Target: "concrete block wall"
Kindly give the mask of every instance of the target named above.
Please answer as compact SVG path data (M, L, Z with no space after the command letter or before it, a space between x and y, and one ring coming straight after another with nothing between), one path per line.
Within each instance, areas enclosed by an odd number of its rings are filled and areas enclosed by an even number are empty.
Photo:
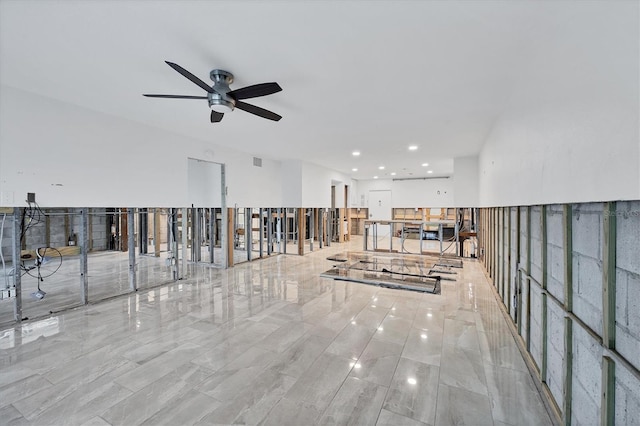
M572 401L572 425L585 425L598 423L601 416L601 397L600 393L602 388L602 358L603 350L601 345L590 335L580 327L574 327L573 336Z
M561 407L563 402L564 362L564 314L562 308L553 303L547 303L547 322L548 326L547 339L547 365L546 382L557 405Z
M535 206L531 208L531 231L530 235L531 243L531 269L530 274L538 283L542 283L542 268L543 264L542 255L542 235L541 206ZM530 331L531 335L530 344L530 351L538 368L540 368L542 361L542 319L541 315L532 315L530 319ZM531 286L530 296L531 300L531 312L542 312L542 293L538 286Z
M616 397L615 410L615 421L616 425L636 425L640 424L640 381L633 375L631 371L623 366L616 366L616 373L615 396Z
M69 234L73 231L77 239L81 224L80 209L42 209L47 216L47 219L43 216L39 222L30 227L25 234L25 249L32 249L46 246L55 247L63 247L68 245ZM91 218L92 224L91 228L92 250L106 250L108 246L108 235L106 225L106 209L91 209L92 213ZM14 218L12 214L7 214L3 228L2 241L0 242L5 262L12 262L12 242L13 222ZM47 220L48 224L49 240L47 244ZM0 213L0 225L4 216ZM68 229L65 225L66 220L68 224Z
M520 335L517 339L530 354L533 368L547 393L552 410L559 421L563 421L565 403L571 407L570 424L599 424L602 416L615 416L616 424L640 424L640 292L640 201L571 204L571 253L566 253L563 233L565 229L564 205L482 209L481 213L479 241L485 267ZM605 274L605 225L610 218L615 224L615 234L607 238L615 247L615 280L609 279L606 286L615 288L615 311L611 317L616 320L605 325L605 309L609 309L603 293ZM510 290L511 295L520 296L521 312L514 312L518 304L505 299L505 293ZM613 364L614 379L603 378L604 364ZM616 329L612 340L603 341L604 327ZM566 323L572 328L572 336L567 349ZM515 278L512 272L516 264L521 268L519 278ZM502 221L503 216L496 212L507 211L511 220ZM546 219L546 234L542 235L542 213ZM571 287L565 282L566 274L572 274ZM529 244L531 261L528 269L527 255ZM570 293L570 300L565 300L565 291ZM542 285L546 276L546 290ZM603 401L603 394L611 396ZM489 268L488 259L493 259Z
M68 240L69 236L66 231L65 226L65 217L66 215L66 220L68 221L73 217L65 213L65 216L61 214L54 216L50 216L49 220L50 238L49 246L56 247L62 247L68 245ZM40 242L41 246L47 244L44 240ZM27 235L27 241L31 243L31 239ZM55 212L57 213L63 213L61 212Z
M501 230L503 238L502 239L502 273L504 276L503 282L504 288L502 295L503 303L508 306L509 303L509 295L512 294L508 290L510 283L510 276L509 255L510 251L509 242L510 227L509 214L509 208L504 208L501 217L502 223Z
M93 208L89 209L90 233L89 237L90 239L90 247L92 251L108 250L108 237L106 209Z
M526 307L528 302L529 287L528 280L524 275L519 274L518 279L519 291L521 299L522 312L518 314L522 337L526 342L529 337L527 334L527 324L529 319L525 314ZM516 263L522 268L526 268L528 255L527 247L528 223L527 218L528 216L526 208L520 208L520 230L519 234L520 258L516 259Z
M551 205L546 207L547 245L547 290L564 303L564 265L563 218L563 206L559 205Z
M616 212L617 229L616 250L617 255L616 266L616 349L627 358L635 367L640 369L640 201L623 203L619 203Z
M573 311L594 330L600 335L602 334L602 278L603 274L602 265L603 251L602 247L603 239L603 205L599 203L592 203L588 204L573 204L572 224L573 232L573 288L574 292L573 305Z
M518 212L517 208L510 208L509 214L511 219L510 236L511 234L511 247L510 256L511 260L510 265L510 283L509 281L511 300L507 301L511 305L510 312L511 319L515 321L517 309L517 285L518 271L517 273L518 263L517 261L518 257L518 229L516 225L518 218Z
M531 269L530 274L537 282L542 283L542 235L541 206L533 206L531 209L531 265Z
M531 301L530 309L532 314L529 319L530 323L530 346L529 350L536 364L536 368L540 369L542 362L542 349L543 327L542 315L538 314L542 312L542 293L539 287L534 285L531 285L530 295Z

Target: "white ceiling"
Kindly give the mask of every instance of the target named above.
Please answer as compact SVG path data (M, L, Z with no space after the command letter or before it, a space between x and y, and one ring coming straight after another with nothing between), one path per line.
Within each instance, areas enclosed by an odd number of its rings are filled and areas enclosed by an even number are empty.
M0 1L0 83L217 144L233 147L254 155L277 159L301 159L349 174L360 180L396 172L398 177L451 175L455 156L477 155L497 116L507 107L511 91L526 58L540 48L537 39L554 39L549 36L561 22L555 9L562 7L567 16L582 2L490 1L236 1ZM227 69L236 75L232 89L262 82L277 81L284 91L267 97L246 100L284 116L280 122L272 122L238 110L226 115L221 123L211 125L206 100L145 99L141 93L202 95L203 91L166 65L165 60L176 62L207 82L211 68ZM353 149L363 152L359 159L351 156ZM417 152L408 152L408 145L419 145Z

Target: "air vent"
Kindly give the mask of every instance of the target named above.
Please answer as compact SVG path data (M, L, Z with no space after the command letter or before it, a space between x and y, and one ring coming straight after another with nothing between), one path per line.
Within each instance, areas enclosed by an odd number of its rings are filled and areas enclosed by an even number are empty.
M262 159L257 157L253 157L253 165L257 167L262 167Z

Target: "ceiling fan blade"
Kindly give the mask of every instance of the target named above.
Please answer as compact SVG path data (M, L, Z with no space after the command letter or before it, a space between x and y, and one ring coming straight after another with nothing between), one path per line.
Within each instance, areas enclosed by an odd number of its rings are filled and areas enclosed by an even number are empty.
M258 116L275 121L279 121L282 117L279 115L265 109L249 104L240 101L236 101L235 107Z
M147 97L158 98L162 98L183 99L207 99L207 97L205 96L200 96L180 95L170 95L150 94L143 94L143 96Z
M208 85L203 81L185 69L178 65L169 61L165 61L168 65L185 77L194 83L202 88L209 93L215 93L211 86Z
M227 94L238 100L259 97L269 95L281 91L282 89L278 84L274 82L268 83L263 83L245 87L228 92Z
M224 113L216 112L218 111L211 110L211 114L210 119L212 124L213 123L220 122L222 119L224 115Z

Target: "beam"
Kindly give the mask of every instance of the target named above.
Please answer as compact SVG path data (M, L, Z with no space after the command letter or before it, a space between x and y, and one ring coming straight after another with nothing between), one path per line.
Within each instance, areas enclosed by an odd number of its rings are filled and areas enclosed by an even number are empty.
M563 241L564 277L564 307L567 312L572 312L573 304L573 277L572 262L573 258L572 237L572 205L568 204L563 206Z
M129 230L128 221L129 217L126 208L119 208L120 215L119 213L120 219L120 231L121 235L120 240L120 251L126 252L128 249L128 236ZM65 214L65 227L68 228L68 220ZM133 230L133 226L131 229Z
M19 323L21 322L23 317L22 308L22 303L21 274L19 262L22 247L21 240L22 228L21 209L16 206L13 210L13 224L12 228L13 232L12 245L12 257L14 265L13 282L15 290L14 307L14 320Z
M227 262L226 267L232 267L234 264L234 234L235 230L234 223L234 208L227 208L226 230L227 238L226 252L227 256L226 255Z
M546 383L547 368L548 360L548 337L547 296L546 292L542 292L542 304L541 308L542 312L541 324L542 330L542 352L540 372L541 382ZM542 205L540 209L541 213L541 246L542 286L543 290L547 290L547 279L548 281L547 267L548 263L547 258L547 210L546 205Z
M314 208L310 208L309 211L310 215L309 220L309 228L310 226L309 233L310 247L310 251L313 252L314 248L315 228L317 224L316 220L315 219L316 217Z
M601 402L601 425L604 426L615 425L615 362L609 356L603 356L602 361L602 384L601 393L602 397Z
M252 262L252 237L253 233L252 226L252 208L245 208L245 249L247 252L247 260Z
M511 236L512 234L511 230L512 222L511 218L512 210L510 206L507 210L507 247L506 259L507 261L507 267L505 276L506 290L506 303L507 311L510 315L512 311L511 288L511 248L512 240Z
M160 240L161 236L160 217L160 209L156 208L154 210L154 254L155 257L160 257L161 246L161 242Z
M126 217L127 231L127 240L129 264L129 280L130 290L133 292L137 291L136 272L135 244L135 235L134 208L125 209L127 214L122 218Z
M516 219L516 232L517 250L516 263L517 267L516 274L517 278L516 289L517 298L516 313L515 319L517 324L518 335L522 336L522 281L519 270L520 265L521 261L521 211L519 205L516 209L517 218Z
M78 244L80 248L80 268L81 300L82 304L88 304L88 252L90 249L90 225L89 227L90 217L88 213L88 209L85 208L80 211L81 219L81 224L79 232L79 240Z
M298 208L298 237L297 241L298 245L298 255L304 255L304 246L306 230L306 216L304 208Z
M572 237L572 204L565 204L563 207L563 249L564 271L564 308L566 312L571 313L573 305L573 283L572 262L573 258ZM565 317L564 333L565 337L563 362L564 366L563 403L563 421L566 426L570 426L572 421L572 382L573 360L573 320L569 317Z
M603 219L604 230L603 249L603 344L606 348L615 349L616 289L616 206L615 202L608 202L604 204Z
M530 354L531 348L530 327L531 311L531 281L530 277L531 273L531 206L527 206L527 260L526 265L527 281L527 299L525 312L526 322L526 328L525 326L526 334L527 350Z
M569 317L564 317L564 334L565 338L564 347L564 356L563 360L564 368L563 403L563 422L565 426L571 426L572 422L572 383L573 361L573 320Z

